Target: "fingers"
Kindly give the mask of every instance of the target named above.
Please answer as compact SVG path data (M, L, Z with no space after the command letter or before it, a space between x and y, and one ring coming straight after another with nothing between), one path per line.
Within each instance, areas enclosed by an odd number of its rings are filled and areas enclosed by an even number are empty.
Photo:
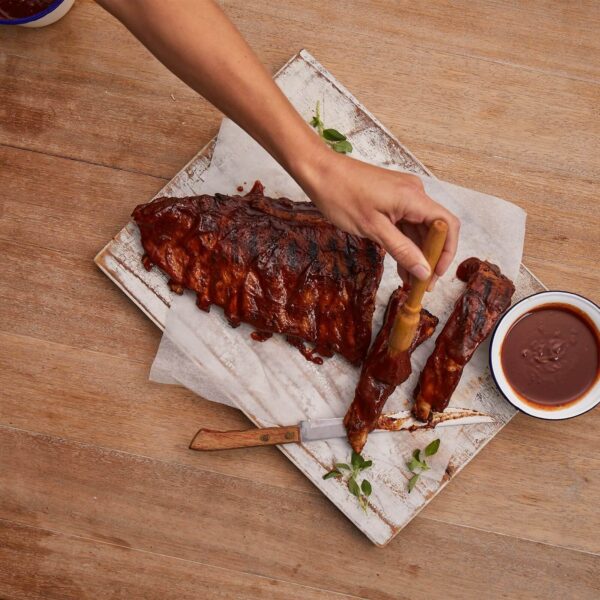
M418 279L425 280L430 276L431 272L430 268L424 256L418 246L410 239L406 236L391 222L389 218L382 214L378 214L373 221L373 225L370 237L375 238L396 261L400 267L407 271Z
M442 253L435 269L435 275L442 276L447 270L454 259L457 250L460 227L460 222L457 217L423 192L417 192L413 202L420 204L416 219L422 219L422 224L428 228L437 218L447 222L448 228L446 239ZM435 285L435 278L432 283Z
M435 269L435 274L438 276L442 276L447 270L454 259L457 250L460 227L460 221L451 213L443 208L446 215L439 217L446 221L448 228L445 244L442 253Z
M435 287L435 285L438 279L439 279L438 275L434 273L431 278L427 288L427 292L432 292Z

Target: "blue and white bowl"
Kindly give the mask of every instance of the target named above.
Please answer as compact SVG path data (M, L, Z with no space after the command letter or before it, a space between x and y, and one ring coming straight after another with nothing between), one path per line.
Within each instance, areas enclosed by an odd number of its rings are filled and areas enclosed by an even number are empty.
M70 10L74 3L74 0L54 0L48 7L41 11L28 17L13 19L0 19L0 25L16 25L33 28L42 27L54 23L60 19Z

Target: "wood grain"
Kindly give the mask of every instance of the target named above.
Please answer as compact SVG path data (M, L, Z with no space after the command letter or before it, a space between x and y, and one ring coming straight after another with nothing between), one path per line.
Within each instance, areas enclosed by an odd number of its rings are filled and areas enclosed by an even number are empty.
M186 448L198 426L222 429L248 427L249 423L239 412L225 406L199 399L184 389L157 385L147 381L147 368L144 364L23 337L0 334L0 387L5 395L0 406L0 422L19 428L102 447L171 464L200 469L304 494L321 495L280 453L257 447L250 452L227 451L214 453L193 453ZM481 454L431 506L417 517L477 528L587 552L599 552L598 539L589 532L600 527L594 500L600 492L599 464L596 456L586 452L583 457L581 448L595 448L596 432L600 424L600 411L593 411L582 417L561 423L545 423L523 416L516 416ZM548 493L548 473L552 474L552 494Z
M286 426L288 427L254 428L249 428L245 430L214 430L203 428L198 431L190 443L190 450L208 451L256 447L300 442L300 431L299 426Z
M0 66L0 253L0 422L48 434L50 449L66 438L63 470L42 460L47 446L20 456L32 468L17 479L21 463L11 460L1 472L2 516L34 525L53 523L58 530L27 538L21 524L1 538L0 595L4 597L97 597L117 579L126 598L151 597L152 590L186 592L185 580L207 582L204 589L235 597L207 564L185 568L174 555L197 545L200 504L185 514L193 473L208 473L232 486L249 481L311 500L280 515L279 495L244 500L241 525L235 518L206 530L221 536L221 550L212 563L231 556L227 578L241 583L240 597L268 597L270 589L253 588L243 573L255 573L258 561L250 552L240 558L245 532L269 551L259 567L307 584L321 577L329 598L346 586L354 595L373 598L496 598L596 598L598 591L597 500L598 411L565 423L547 424L520 416L384 551L372 549L279 453L265 448L202 455L187 452L183 432L201 426L242 429L249 422L235 411L195 398L184 390L148 384L145 375L159 337L153 326L89 263L99 244L116 232L134 205L148 198L217 131L218 113L176 79L92 0L78 0L71 14L57 25L39 31L2 28ZM318 2L242 3L236 0L223 4L272 72L304 45L349 87L441 178L514 200L529 214L524 261L552 288L572 289L600 303L600 247L598 89L600 8L597 2L532 1L430 2ZM109 514L91 512L84 482L105 488L138 470L134 454L147 455L151 471L169 476L153 480L169 525L160 555L151 539L143 552L70 536L83 520L89 532L126 540L151 533L149 523L137 519L126 529L112 509L118 500L105 492ZM299 530L291 563L281 569L273 550L272 519L278 528L289 514ZM149 504L141 494L148 469L132 479L134 508L147 517ZM233 514L237 504L218 487L206 492ZM62 480L82 479L73 493L60 490ZM81 441L88 450L104 447L79 465ZM173 544L173 523L180 525L183 545ZM118 462L102 461L111 448L121 451ZM8 443L11 457L22 451L14 436ZM35 489L40 483L50 504L43 503ZM102 310L118 325L103 326ZM323 531L333 536L322 553ZM595 471L581 472L579 459ZM285 588L284 597L294 597L295 588ZM331 580L324 576L331 564L335 569Z
M270 8L264 3L250 10L245 4L231 14L261 58L274 70L300 48L319 49L319 58L349 89L360 90L360 99L410 148L419 139L496 156L519 156L520 162L539 166L544 165L594 178L599 168L600 154L585 150L597 144L600 120L589 118L600 97L597 82L567 78L559 73L528 69L505 61L495 62L461 54L452 54L417 44L402 35L402 29L389 32L385 16L399 10L391 3L368 22L375 24L371 30L361 27L359 18L372 8L361 9L350 23L334 5L305 7L305 14L327 19L329 35L325 35L296 8ZM109 165L168 177L175 173L216 130L217 114L204 101L188 95L175 102L155 78L93 70L87 68L95 60L82 53L82 62L63 67L58 61L46 63L40 54L23 58L21 46L16 40L4 50L2 65L7 77L0 93L0 105L8 118L2 120L0 143L35 149ZM578 20L566 24L579 39ZM150 146L162 148L159 157L144 151ZM43 66L46 75L43 82L33 75ZM276 41L285 30L285 46ZM538 19L541 8L528 16ZM403 98L401 105L389 99ZM536 143L520 143L533 137ZM37 96L44 96L44 103L37 102ZM56 26L67 28L66 21Z
M515 597L525 588L532 598L594 598L600 590L597 570L599 557L514 538L426 520L416 520L404 530L401 544L393 544L381 552L344 520L323 496L278 489L246 480L126 454L106 448L0 427L0 518L45 529L234 570L244 571L251 563L253 574L374 599L429 598L431 589L442 589L451 596L497 598ZM348 577L349 549L362 560L352 560L352 577ZM490 573L508 573L507 578L489 578ZM20 475L8 486L11 471ZM438 560L441 548L445 559Z
M213 567L204 563L167 557L146 551L138 551L111 541L97 541L8 522L0 520L0 594L3 598L51 600L78 599L99 597L128 600L137 596L146 600L197 599L201 593L202 600L248 600L270 598L277 600L300 599L305 600L323 600L331 597L330 592L283 582L279 580L233 570ZM335 598L342 600L358 597L336 593Z

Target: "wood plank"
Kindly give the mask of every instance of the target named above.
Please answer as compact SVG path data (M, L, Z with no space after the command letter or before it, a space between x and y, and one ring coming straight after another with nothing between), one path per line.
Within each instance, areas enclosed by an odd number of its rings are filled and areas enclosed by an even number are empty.
M80 162L20 149L0 146L0 182L3 192L0 202L0 238L54 250L91 260L106 241L117 233L122 223L128 220L133 209L138 204L146 202L165 184L165 179Z
M91 260L21 243L0 240L0 254L3 259L3 268L0 274L0 300L2 307L0 314L0 331L40 338L72 346L127 357L150 364L159 342L160 332L149 326L147 320L125 296L118 297L110 283L94 266ZM73 299L65 305L65 298Z
M522 3L493 0L484 0L474 3L468 1L415 3L408 0L392 0L372 2L348 1L342 7L334 1L315 3L310 0L302 0L291 5L274 5L266 0L254 1L250 7L235 0L227 0L222 4L253 46L260 46L265 37L259 30L261 23L267 28L285 32L286 38L300 46L309 44L306 40L311 28L317 35L310 39L310 48L321 56L326 52L340 56L362 53L364 47L363 36L370 38L372 46L384 39L395 43L406 41L411 45L444 53L485 59L569 77L577 77L594 81L600 81L600 63L589 58L600 55L600 43L597 33L600 23L600 10L597 2L590 0L576 4L545 0ZM337 51L326 42L341 39L345 42ZM326 24L327 36L318 25Z
M219 429L245 428L250 425L238 411L199 399L184 389L161 386L147 382L147 367L138 363L23 337L0 334L0 422L19 428L114 449L161 461L255 481L274 487L319 496L319 492L274 449L260 448L250 451L197 453L187 450L189 442L199 425ZM464 472L422 513L422 517L591 552L600 552L598 540L589 534L590 530L600 530L600 517L595 509L595 499L600 493L600 480L591 474L600 470L595 433L600 425L600 411L593 411L580 418L558 423L547 423L518 415ZM548 472L559 484L548 491Z
M250 4L237 0L225 0L220 3L242 30L253 46L268 53L268 46L282 46L281 33L293 37L294 45L281 49L282 58L305 43L300 38L311 23L323 40L311 39L311 48L321 55L321 45L326 52L336 53L335 47L327 43L327 37L344 40L344 48L337 48L340 57L346 48L355 51L357 35L367 34L374 39L382 37L407 40L413 45L449 53L502 62L570 77L600 80L600 63L589 58L600 53L597 31L600 26L600 9L594 0L565 3L558 0L529 1L526 5L509 1L481 0L475 4L467 1L416 3L407 0L347 1L343 8L334 0L324 0L316 4L310 0L300 0L290 5L259 0ZM90 70L120 74L134 78L152 79L163 85L185 88L144 49L115 19L99 8L93 0L78 0L68 17L53 27L34 32L12 28L3 30L3 47L8 53L48 62L55 62L67 67L79 66L84 62ZM268 38L258 35L257 30L260 21L266 21L270 30ZM328 36L323 36L320 26L327 22Z
M182 387L160 385L148 381L148 364L106 354L25 337L0 333L0 423L149 457L166 462L182 464L242 478L247 478L288 489L317 494L313 486L276 449L258 448L251 452L229 451L210 453L191 452L187 447L199 427L218 429L245 429L253 426L238 410L200 398Z
M27 525L121 545L277 579L376 599L431 598L431 590L444 590L448 597L596 598L600 590L598 556L416 518L406 529L400 541L393 542L384 552L372 546L321 497L173 465L56 438L0 427L0 518ZM314 529L315 518L319 524L319 533Z
M598 153L590 152L600 133L600 124L593 114L600 97L600 87L596 83L527 70L502 62L492 62L418 46L409 39L380 30L335 30L335 35L324 35L312 20L300 21L286 30L285 41L279 39L282 25L257 13L250 22L235 18L267 66L274 70L302 45L314 49L327 67L411 148L418 140L468 149L491 156L518 157L523 163L548 167L597 179L600 162ZM168 177L216 132L217 114L204 100L184 95L179 102L172 102L169 90L152 81L138 80L118 72L89 71L84 62L65 68L59 62L41 63L39 57L24 58L6 53L0 60L6 75L0 98L5 115L0 142ZM35 75L43 63L46 77L43 82Z
M358 597L286 583L275 579L214 567L201 563L163 556L146 551L142 552L110 542L99 542L0 520L0 597L14 599L64 600L102 597L127 600L135 598L163 600L201 597L206 600L246 600L270 598L277 600L300 599L315 600L329 598L349 599Z
M0 88L0 144L7 145L163 177L169 177L190 159L202 144L216 134L218 119L216 109L194 94L179 95L179 99L173 102L169 88L158 88L154 82L124 77L116 73L108 74L88 70L83 66L78 69L67 69L55 64L47 64L0 53L0 69L3 73L3 84ZM44 79L37 75L44 71Z

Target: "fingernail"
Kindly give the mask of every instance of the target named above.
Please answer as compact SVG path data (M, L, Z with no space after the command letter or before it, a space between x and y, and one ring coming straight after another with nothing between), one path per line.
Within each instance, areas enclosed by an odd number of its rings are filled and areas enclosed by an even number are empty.
M421 264L417 264L411 269L411 273L421 281L427 280L431 273L430 269L426 266Z

